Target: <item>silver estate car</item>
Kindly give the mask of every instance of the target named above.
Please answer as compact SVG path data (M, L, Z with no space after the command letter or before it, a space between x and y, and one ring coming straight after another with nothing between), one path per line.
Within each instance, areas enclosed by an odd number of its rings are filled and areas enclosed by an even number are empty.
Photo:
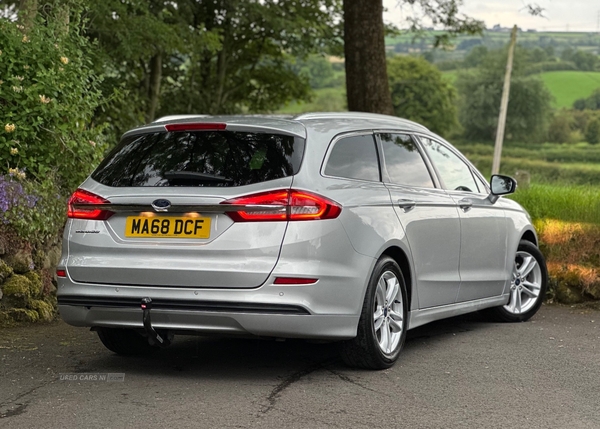
M170 116L127 132L119 143L69 200L62 257L57 270L59 311L63 319L70 325L92 327L108 349L119 354L142 354L170 344L175 334L250 335L277 338L298 338L340 341L342 358L351 366L377 369L390 367L397 360L408 330L432 321L480 310L500 321L517 322L528 320L539 310L547 288L547 270L530 217L518 203L500 196L514 192L517 183L510 177L495 175L489 183L451 144L417 123L393 117L361 113L315 113L286 118L271 116Z

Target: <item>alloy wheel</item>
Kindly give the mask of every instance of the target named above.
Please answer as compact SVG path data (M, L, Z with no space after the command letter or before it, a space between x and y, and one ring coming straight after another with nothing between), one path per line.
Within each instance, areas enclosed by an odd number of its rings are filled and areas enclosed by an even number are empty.
M532 308L539 299L542 286L542 272L539 264L535 257L526 251L518 251L515 258L515 262L510 289L510 298L508 304L504 306L504 309L513 314L521 314L526 312Z
M380 350L387 355L392 354L395 350L400 342L404 328L404 313L402 301L402 294L399 281L395 274L391 271L385 271L378 280L374 305L374 328Z

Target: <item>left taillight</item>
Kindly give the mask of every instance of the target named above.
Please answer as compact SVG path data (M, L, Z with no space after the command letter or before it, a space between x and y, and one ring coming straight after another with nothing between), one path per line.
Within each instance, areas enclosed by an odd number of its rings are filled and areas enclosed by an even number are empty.
M102 209L100 206L111 203L109 201L99 196L87 191L78 188L69 199L68 204L68 218L95 220L105 220L111 217L114 213L111 211ZM89 209L86 205L90 205Z

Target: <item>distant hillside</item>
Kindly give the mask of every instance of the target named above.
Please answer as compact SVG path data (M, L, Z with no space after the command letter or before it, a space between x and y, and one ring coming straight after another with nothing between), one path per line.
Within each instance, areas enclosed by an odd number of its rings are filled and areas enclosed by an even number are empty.
M555 98L555 106L559 108L568 108L572 107L574 101L580 98L588 97L595 89L600 88L600 72L566 71L558 71L554 72L546 72L541 74L542 79Z
M538 47L544 48L551 47L559 52L566 48L579 49L596 53L600 53L600 35L596 33L572 32L550 32L520 31L517 40L520 45L531 48ZM453 41L453 49L449 51L435 50L436 60L461 59L473 47L480 44L492 49L504 46L508 43L510 36L509 31L493 31L487 30L480 36L458 36ZM435 35L442 32L430 31L418 37L413 34L405 34L398 36L386 38L386 48L389 54L417 53L431 51Z

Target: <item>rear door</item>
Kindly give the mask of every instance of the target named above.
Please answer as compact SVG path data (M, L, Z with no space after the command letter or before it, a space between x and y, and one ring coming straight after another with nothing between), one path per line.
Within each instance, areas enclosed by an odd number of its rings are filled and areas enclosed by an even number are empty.
M266 280L277 261L287 222L273 219L273 208L259 211L266 198L277 198L291 188L294 176L300 167L305 143L303 138L278 131L261 131L193 130L180 127L176 132L164 131L132 136L123 140L82 186L83 191L82 198L99 198L103 203L98 207L111 214L105 220L86 217L71 219L68 225L68 271L73 281L127 285L229 288L250 288L259 286ZM245 221L226 202L241 196L250 196L242 207L251 206L256 221Z
M378 136L384 157L384 181L390 192L395 211L406 232L414 263L419 304L419 308L424 308L454 303L458 294L460 283L459 267L460 251L460 224L459 215L454 201L444 190L436 188L424 159L412 137L406 133L396 132L379 132Z

